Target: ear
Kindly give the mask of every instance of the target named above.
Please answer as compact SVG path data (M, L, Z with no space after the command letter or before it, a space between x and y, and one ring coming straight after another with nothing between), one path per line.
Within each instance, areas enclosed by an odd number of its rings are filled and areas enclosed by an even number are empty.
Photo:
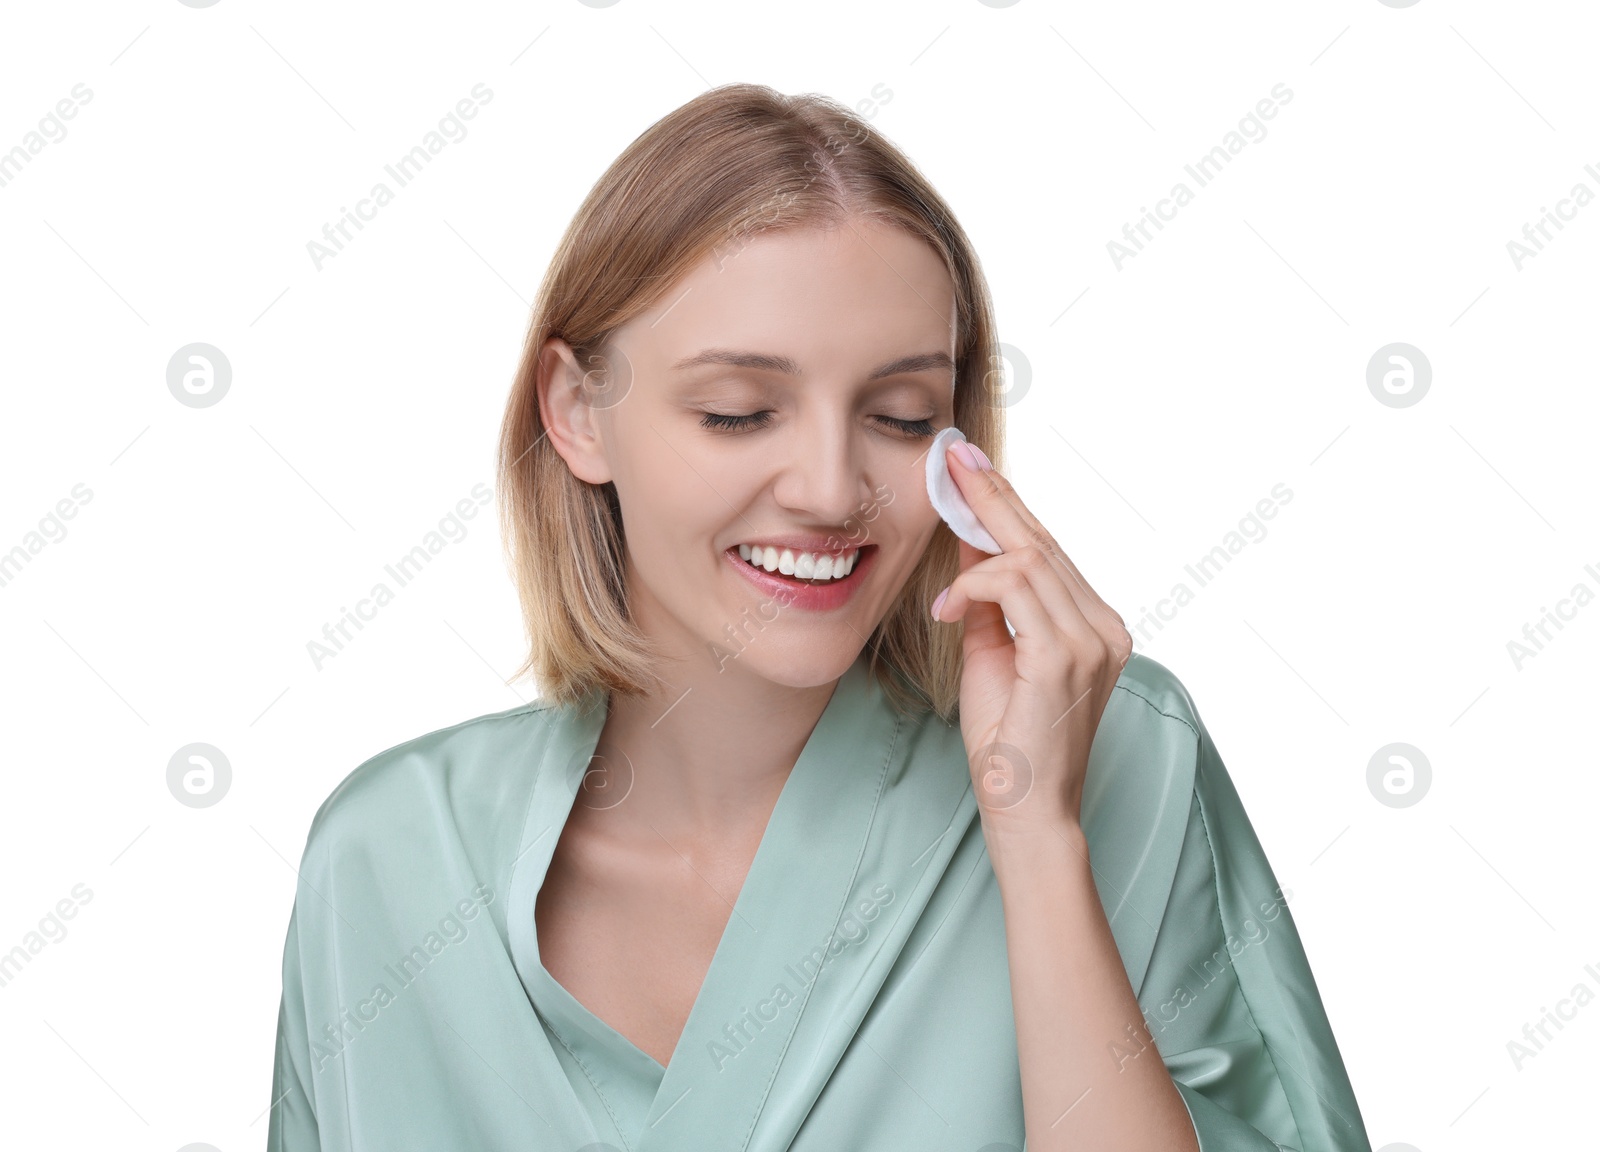
M575 477L592 484L601 484L612 480L611 468L604 452L604 442L598 419L600 409L590 403L586 373L571 346L560 337L549 337L541 349L536 382L541 422L552 445L565 461Z

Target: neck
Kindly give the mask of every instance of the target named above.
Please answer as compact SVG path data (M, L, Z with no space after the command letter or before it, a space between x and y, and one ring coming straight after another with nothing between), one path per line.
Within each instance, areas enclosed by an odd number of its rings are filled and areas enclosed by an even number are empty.
M613 693L595 752L620 785L626 786L628 767L633 771L627 800L605 810L615 829L634 823L674 841L725 834L732 829L763 828L794 765L832 696L837 679L804 689L783 685L741 670L720 671L703 657L670 665L658 690L638 697Z

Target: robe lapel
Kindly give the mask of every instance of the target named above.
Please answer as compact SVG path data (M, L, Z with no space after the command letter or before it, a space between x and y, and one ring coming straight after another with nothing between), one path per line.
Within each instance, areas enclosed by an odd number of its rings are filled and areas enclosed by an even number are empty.
M527 996L531 1013L536 998L531 975L537 962L535 902L582 778L588 767L605 719L604 698L592 692L583 707L554 710L542 758L537 770L517 854L511 863L506 907L508 940L513 964ZM547 1108L540 1110L553 1130L551 1147L576 1148L598 1143L600 1138L541 1025L536 1021L535 1061Z
M828 879L846 892L809 931L816 951L828 956L814 980L781 1065L773 1077L748 1148L780 1152L790 1146L861 1027L978 814L960 730L931 714L897 721L877 679L866 675L851 687L857 711L833 738L847 741L815 781L823 787L802 791L806 820L828 820L835 804L859 805L847 831L852 843L830 847ZM804 838L804 826L784 826L781 832L802 834L792 850L803 859L820 859Z
M813 951L826 947L835 921L849 896L895 731L895 721L864 707L867 678L860 658L843 675L784 784L637 1144L636 1152L735 1152L745 1147L797 1022L808 1008Z
M975 810L959 734L934 720L933 754L908 756L904 740L916 721L897 717L863 656L844 675L786 782L650 1114L637 1152L726 1152L787 1148L865 1015Z

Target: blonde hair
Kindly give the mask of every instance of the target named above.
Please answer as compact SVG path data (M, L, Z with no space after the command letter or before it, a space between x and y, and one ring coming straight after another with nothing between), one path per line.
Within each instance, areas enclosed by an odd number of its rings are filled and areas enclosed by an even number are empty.
M926 241L945 262L954 285L957 316L954 421L998 466L1003 456L1003 424L992 304L977 256L949 208L906 156L846 106L820 94L784 95L767 86L740 83L716 87L666 115L634 140L598 180L569 224L541 284L503 419L498 462L502 532L529 639L529 653L511 679L533 672L545 698L558 705L577 703L597 689L639 694L659 679L660 652L631 621L626 600L623 522L614 484L592 485L575 477L544 433L537 390L541 349L552 335L568 342L581 364L604 363L609 338L703 259L769 230L836 225L858 216L892 225ZM898 711L932 709L949 723L958 712L963 627L933 622L927 604L958 572L956 537L940 522L930 545L867 644L870 666Z

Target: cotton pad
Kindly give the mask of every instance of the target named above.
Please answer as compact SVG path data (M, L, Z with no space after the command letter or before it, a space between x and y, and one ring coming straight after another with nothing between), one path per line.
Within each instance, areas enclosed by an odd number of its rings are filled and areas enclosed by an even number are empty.
M966 442L966 436L957 428L952 426L942 430L935 436L926 459L926 483L930 504L957 536L974 547L992 554L999 554L1004 550L985 528L964 498L949 471L946 461L947 447L957 441Z

